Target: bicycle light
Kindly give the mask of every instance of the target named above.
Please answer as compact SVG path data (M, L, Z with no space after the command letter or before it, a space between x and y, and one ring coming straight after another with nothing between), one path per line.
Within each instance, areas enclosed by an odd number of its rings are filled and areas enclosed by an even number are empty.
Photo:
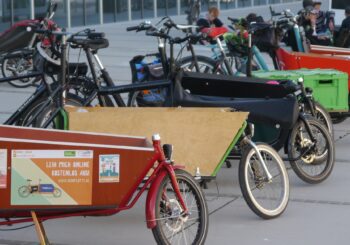
M165 156L167 160L171 161L172 157L173 149L173 145L171 144L164 144L163 147L163 151Z

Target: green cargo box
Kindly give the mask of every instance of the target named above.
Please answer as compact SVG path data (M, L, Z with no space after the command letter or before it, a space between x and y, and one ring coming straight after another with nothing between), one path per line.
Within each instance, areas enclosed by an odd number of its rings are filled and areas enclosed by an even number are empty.
M266 78L276 80L292 80L296 82L299 78L303 78L305 86L313 89L313 93L314 99L324 106L329 112L347 112L349 109L348 86L348 74L336 70L328 69L301 69L297 70L277 71L258 71L253 73L253 76L261 78Z

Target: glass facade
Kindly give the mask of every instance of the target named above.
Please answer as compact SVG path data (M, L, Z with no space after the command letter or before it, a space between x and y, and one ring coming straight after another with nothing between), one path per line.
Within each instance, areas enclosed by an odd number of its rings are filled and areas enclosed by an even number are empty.
M252 1L250 0L238 0L238 8L245 7L250 7L252 3Z
M58 7L55 14L54 20L62 27L77 26L92 25L104 23L111 23L121 21L144 19L149 19L156 16L160 17L168 15L169 16L177 15L180 9L180 15L185 14L191 0L56 0ZM8 28L15 22L27 19L43 17L46 13L46 8L48 0L0 0L0 32ZM299 2L302 0L201 0L201 9L202 13L206 12L209 6L219 6L221 10L247 7L265 5L290 2ZM342 6L343 0L335 1L332 2L338 7ZM69 17L67 13L70 13Z
M254 0L254 6L265 5L266 5L267 0Z
M236 8L236 4L237 0L223 0L225 1L221 1L220 4L220 8L223 9L231 9Z
M154 16L154 1L152 0L132 0L131 3L131 17L133 20L140 19L146 19L153 18Z
M168 16L177 15L177 0L157 0L157 16Z

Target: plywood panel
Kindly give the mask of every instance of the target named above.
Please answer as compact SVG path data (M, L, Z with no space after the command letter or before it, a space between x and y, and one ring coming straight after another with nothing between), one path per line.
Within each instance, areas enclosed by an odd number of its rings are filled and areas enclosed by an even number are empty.
M229 112L229 109L211 108L68 108L69 114L69 126L70 130L105 133L121 134L151 137L155 133L159 133L162 139L162 143L170 143L174 145L174 153L173 158L177 164L185 166L190 173L195 174L198 167L202 176L211 176L214 170L221 160L237 133L244 123L249 113L241 112Z

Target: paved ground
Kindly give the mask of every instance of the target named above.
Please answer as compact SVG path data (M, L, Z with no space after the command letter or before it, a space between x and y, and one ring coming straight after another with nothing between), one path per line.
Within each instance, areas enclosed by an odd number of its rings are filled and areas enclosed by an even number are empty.
M350 192L348 188L350 184L350 163L348 150L350 145L350 120L335 126L336 150L336 163L333 173L326 182L316 185L308 185L299 180L292 171L289 171L291 190L291 198L286 212L279 218L267 221L261 219L252 213L242 198L238 183L237 161L233 163L233 168L229 169L225 167L221 169L216 182L212 182L206 192L206 196L210 211L210 227L207 239L207 244L297 244L301 245L318 244L348 244L349 237L348 233L350 216ZM154 240L150 231L146 229L144 211L145 197L144 195L133 210L111 217L89 218L73 218L44 222L49 238L55 244L79 245L142 244L154 244ZM156 43L154 39L140 34L126 34L124 30L127 25L125 23L106 25L97 29L106 32L110 40L110 48L101 52L101 58L116 81L126 83L130 80L130 72L127 64L133 55L156 51ZM31 93L31 89L17 90L3 83L0 87L0 120L4 121L20 104ZM37 239L33 227L18 231L0 231L0 245L33 245ZM198 48L200 53L209 53L202 48Z

